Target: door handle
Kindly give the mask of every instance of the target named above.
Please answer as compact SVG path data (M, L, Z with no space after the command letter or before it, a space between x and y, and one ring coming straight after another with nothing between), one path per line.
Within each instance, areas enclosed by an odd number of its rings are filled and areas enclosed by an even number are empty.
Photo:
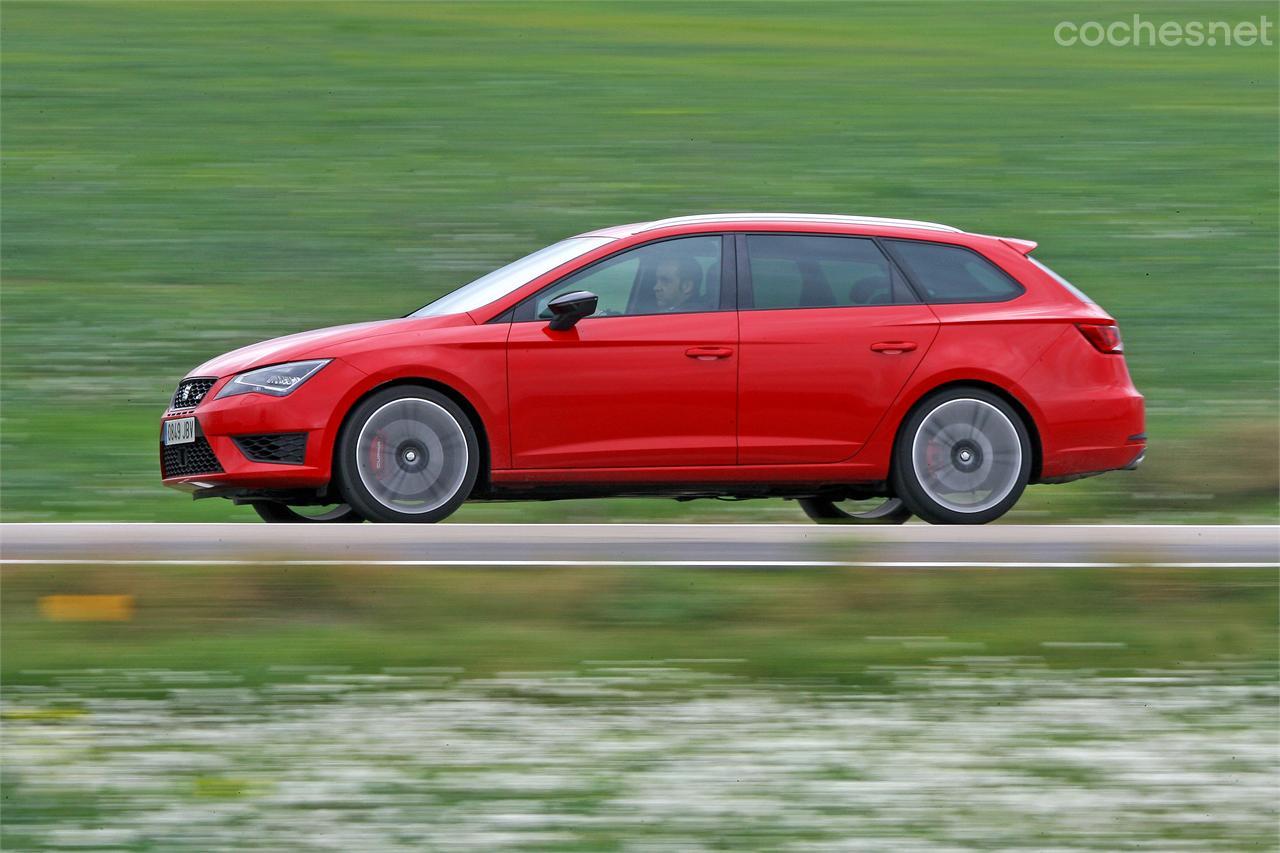
M712 360L723 359L731 357L733 353L733 349L729 347L713 346L697 346L686 349L685 354L687 357L699 360Z
M870 349L875 352L879 352L887 354L900 354L916 350L918 345L914 342L908 341L885 341L871 344Z

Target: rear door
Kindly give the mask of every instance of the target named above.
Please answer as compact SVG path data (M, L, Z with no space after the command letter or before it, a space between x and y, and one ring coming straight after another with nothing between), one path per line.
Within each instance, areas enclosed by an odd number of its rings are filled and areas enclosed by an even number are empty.
M517 308L507 344L513 467L530 469L732 465L736 461L737 325L733 292L722 292L723 237L703 235L649 243L605 259L548 287ZM596 313L563 332L549 329L546 305L555 295L585 289L600 297Z
M833 463L852 457L866 441L935 339L939 323L931 309L918 302L897 268L871 238L801 234L746 234L737 236L740 353L739 378L739 463Z

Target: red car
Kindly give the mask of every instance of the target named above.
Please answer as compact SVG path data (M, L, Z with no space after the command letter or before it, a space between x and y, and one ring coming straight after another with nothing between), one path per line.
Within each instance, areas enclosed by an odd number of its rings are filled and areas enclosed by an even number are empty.
M208 361L182 380L163 419L160 454L164 485L252 505L267 521L435 522L466 501L630 495L795 498L814 520L898 523L913 515L934 523L985 523L1008 512L1029 483L1058 483L1140 464L1145 451L1143 399L1130 380L1115 319L1031 255L1034 242L969 233L935 223L862 217L788 214L726 214L676 218L602 229L566 239L503 267L404 317L306 332L249 346Z

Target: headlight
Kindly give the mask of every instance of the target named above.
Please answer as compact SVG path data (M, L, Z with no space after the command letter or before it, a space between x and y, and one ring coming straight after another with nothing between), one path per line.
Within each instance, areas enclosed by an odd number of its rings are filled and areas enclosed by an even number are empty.
M289 394L328 363L331 359L324 359L287 363L253 370L237 375L221 389L216 398L231 396L254 392L277 396L284 396Z

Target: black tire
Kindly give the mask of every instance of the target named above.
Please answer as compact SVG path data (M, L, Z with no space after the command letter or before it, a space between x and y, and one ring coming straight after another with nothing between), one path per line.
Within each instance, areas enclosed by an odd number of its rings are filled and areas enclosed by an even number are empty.
M1014 506L1028 483L1032 462L1032 447L1024 420L1005 400L986 390L960 386L931 395L919 403L902 423L894 450L891 481L895 492L915 515L932 524L982 524L998 519Z
M326 510L324 507L310 507L296 508L276 502L259 501L251 504L263 521L270 523L362 523L365 519L347 504L340 504Z
M479 474L480 449L474 426L461 408L444 394L423 386L403 385L377 392L355 407L345 421L338 440L334 474L343 497L359 513L370 521L392 523L434 523L451 515L470 495Z
M868 502L836 501L818 498L798 499L799 505L809 518L820 524L901 524L912 518L912 513L899 498L886 498L873 506Z

